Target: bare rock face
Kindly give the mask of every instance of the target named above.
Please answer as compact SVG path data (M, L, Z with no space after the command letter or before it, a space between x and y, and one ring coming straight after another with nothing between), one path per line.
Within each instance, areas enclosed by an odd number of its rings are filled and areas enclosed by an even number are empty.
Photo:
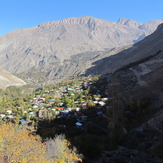
M42 23L36 27L26 29L22 29L16 30L5 35L0 38L0 67L12 73L19 74L17 73L27 72L33 68L39 69L44 71L45 76L54 71L64 64L64 61L68 59L77 54L82 53L98 51L103 51L103 52L116 47L126 46L127 45L132 44L142 39L148 35L156 29L159 23L163 22L163 20L148 22L143 24L130 20L121 19L117 22L110 22L103 20L98 19L91 17L80 17L78 18L71 18L58 21ZM52 77L55 78L54 74L50 76L54 76Z
M117 23L123 25L130 26L128 27L140 28L138 27L142 25L142 23L137 22L133 20L131 20L124 18L120 18Z
M24 81L15 76L8 72L4 70L0 70L0 88L3 89L4 89L10 86L22 86L26 84Z

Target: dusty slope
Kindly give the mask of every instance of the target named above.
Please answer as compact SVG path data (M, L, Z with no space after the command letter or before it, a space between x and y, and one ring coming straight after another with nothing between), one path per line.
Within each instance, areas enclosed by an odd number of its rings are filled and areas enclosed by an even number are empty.
M15 76L8 72L4 70L1 70L0 68L0 88L2 89L6 88L10 86L22 86L26 84L24 81Z

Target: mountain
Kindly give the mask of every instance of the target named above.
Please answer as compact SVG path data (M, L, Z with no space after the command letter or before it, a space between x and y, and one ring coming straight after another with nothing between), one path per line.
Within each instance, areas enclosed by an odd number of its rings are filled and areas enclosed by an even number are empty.
M117 23L121 25L125 25L130 27L139 28L142 24L142 23L132 20L131 20L124 18L120 18Z
M10 86L22 86L26 84L25 82L17 77L6 71L1 69L0 72L0 88L3 89L4 89Z
M153 33L153 31L155 31L157 26L162 23L163 23L163 20L152 20L145 23L141 23L133 20L131 20L124 18L120 18L117 23L123 25L125 25L131 27L137 28L141 30L147 30L149 34Z
M94 162L140 162L163 162L163 93L163 32L163 24L161 24L154 33L147 37L143 40L129 48L111 57L105 58L97 63L94 68L91 69L91 72L97 73L99 69L101 70L108 71L108 73L102 76L100 80L104 80L107 86L105 89L110 97L110 101L113 99L113 102L108 103L112 105L108 109L109 115L113 115L113 121L115 125L115 129L119 136L122 132L121 127L126 130L120 141L119 145L116 150L110 151L104 151L100 158ZM121 116L123 117L121 120Z
M82 73L87 67L79 66L82 61L90 67L94 59L91 58L98 58L100 51L100 55L102 58L106 51L113 53L113 48L125 46L139 41L152 32L156 29L158 24L160 24L163 20L156 20L142 24L134 21L125 19L121 19L117 22L111 22L90 17L86 16L87 17L71 18L65 19L60 21L56 21L43 23L35 27L30 28L26 29L19 29L11 32L1 37L0 38L0 67L12 73L16 74L20 74L24 76L34 73L34 70L40 72L45 77L53 79L61 78L60 72L65 72L69 71L70 75L66 75L66 77L72 76L76 74ZM75 66L71 68L72 62L74 66L74 60L78 61ZM92 56L87 56L89 52ZM83 59L80 63L79 58ZM72 73L68 70L73 69Z
M116 71L120 69L124 69L125 68L143 61L151 58L155 58L155 55L162 53L163 47L162 48L163 40L163 24L159 25L156 31L141 41L131 46L124 47L123 50L121 47L118 53L117 49L113 49L113 54L117 54L110 56L109 52L104 55L109 57L106 57L101 60L98 60L92 64L95 65L91 68L87 70L87 74L92 74L90 73L98 74L111 73ZM157 64L161 63L161 59L160 62L158 59L158 63L156 62Z
M110 66L108 58L106 62L115 73L107 74L108 86L116 91L115 87L119 87L123 96L124 101L127 105L131 105L138 106L139 110L139 117L136 118L139 119L139 123L136 128L132 129L127 135L123 143L129 148L134 148L142 151L161 152L161 143L163 139L162 134L163 136L163 74L163 45L163 24L161 24L154 33L147 37L143 40L136 44L131 48L124 52L126 53L115 55ZM130 109L130 114L134 114L133 113ZM141 116L143 116L141 121ZM100 64L103 65L104 63Z
M152 99L150 103L152 107L159 108L163 107L163 72L163 33L163 24L158 26L156 31L141 41L135 44L131 47L119 52L119 53L109 57L104 58L95 62L93 67L92 67L86 71L86 75L93 74L105 74L108 76L108 80L112 85L114 82L121 86L123 94L126 99L125 101L130 101L127 99L132 98L136 100L140 98L145 98ZM117 81L118 78L118 83Z

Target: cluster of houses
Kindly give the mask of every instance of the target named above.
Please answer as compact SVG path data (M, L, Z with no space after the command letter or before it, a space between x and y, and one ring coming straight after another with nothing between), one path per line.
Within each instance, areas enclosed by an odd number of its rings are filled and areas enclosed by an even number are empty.
M10 118L10 119L14 118L12 114L12 110L7 110L5 114L0 114L0 118L2 119L6 117Z
M76 126L82 126L85 121L87 120L88 116L88 115L83 114L82 110L86 109L88 107L88 103L87 102L84 98L83 91L85 90L92 85L93 81L92 77L87 79L88 80L80 81L72 86L73 85L69 85L61 86L58 90L54 89L49 89L43 90L45 91L40 94L35 94L33 99L31 99L30 104L32 106L27 109L23 109L22 107L22 115L20 118L20 122L23 122L34 117L36 117L41 120L41 119L54 118L65 118L76 117L78 121L76 122ZM97 115L101 115L103 114L102 110L99 109L103 107L104 107L108 98L106 97L101 98L100 96L90 100L94 105L96 109L95 110ZM82 94L83 98L80 102L76 100L74 100L74 107L69 107L67 108L62 100L62 97L69 96L71 97L76 95L77 94ZM13 119L15 118L12 109L6 111L5 114L0 114L0 119L6 118ZM55 97L60 97L60 103L56 105L56 101ZM46 97L48 94L48 96L52 95L54 97L47 100ZM97 90L98 94L99 90Z

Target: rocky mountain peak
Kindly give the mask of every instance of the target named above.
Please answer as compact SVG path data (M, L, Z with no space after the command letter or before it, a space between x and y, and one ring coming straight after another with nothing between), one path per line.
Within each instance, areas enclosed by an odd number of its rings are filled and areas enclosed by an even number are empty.
M49 26L64 25L88 25L88 27L92 25L95 26L95 24L105 23L109 23L109 21L99 19L89 16L82 16L80 17L74 17L61 20L57 21L46 22L39 25L37 26L40 27L44 27L48 26L51 27Z
M119 24L128 26L133 27L137 27L141 25L142 23L132 20L124 18L118 18L120 19L116 22Z
M126 22L130 21L130 19L124 18L119 18L117 22L117 23L121 24L125 24Z

